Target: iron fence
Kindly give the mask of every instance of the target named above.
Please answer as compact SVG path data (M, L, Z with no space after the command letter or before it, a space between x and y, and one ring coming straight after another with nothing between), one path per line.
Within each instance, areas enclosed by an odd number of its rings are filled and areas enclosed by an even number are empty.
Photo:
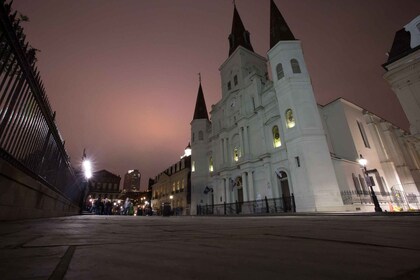
M290 212L296 212L296 207L294 197L293 195L289 197L274 198L268 199L267 197L263 198L265 199L242 202L227 203L210 205L197 205L197 215L254 215L275 213Z
M419 195L412 193L407 193L398 190L392 189L392 192L375 192L379 203L383 205L387 205L391 203L397 207L410 209L413 205L419 210L420 203L420 199ZM364 191L341 191L341 195L343 200L344 205L359 204L361 205L366 204L373 204L370 192Z
M65 149L63 141L55 124L55 113L51 109L39 72L35 66L36 58L36 49L32 47L26 42L21 23L24 18L16 12L11 13L11 4L7 4L4 0L0 0L0 156L11 164L37 180L41 181L50 188L62 194L77 204L80 198L81 187L70 164L69 158Z

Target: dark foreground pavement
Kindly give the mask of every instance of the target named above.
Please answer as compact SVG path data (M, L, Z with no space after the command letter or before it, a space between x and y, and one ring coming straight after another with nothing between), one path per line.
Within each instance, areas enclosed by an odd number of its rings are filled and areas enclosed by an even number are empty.
M172 279L402 279L420 279L420 216L394 216L309 215L305 216L243 217L168 217L81 216L8 222L0 222L0 279Z

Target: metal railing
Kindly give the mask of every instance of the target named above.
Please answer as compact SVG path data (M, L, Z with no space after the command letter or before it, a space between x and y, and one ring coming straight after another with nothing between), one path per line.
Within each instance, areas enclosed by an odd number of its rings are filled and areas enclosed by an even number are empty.
M397 190L393 190L390 192L375 192L379 203L383 205L392 203L391 204L404 209L412 209L413 206L419 209L420 203L420 196L416 194L410 193L406 193L402 191ZM364 191L341 191L341 196L343 200L344 205L358 204L362 205L367 204L373 204L370 192Z
M69 158L65 149L64 144L55 123L55 112L52 112L39 72L35 66L36 58L36 49L32 48L26 40L21 25L22 17L15 12L11 13L11 4L6 4L4 0L0 0L0 157L27 174L40 181L52 189L62 194L75 203L79 203L81 187L70 164Z
M257 215L278 213L289 212L296 212L296 207L294 197L293 195L289 197L274 198L268 199L267 197L263 198L265 199L242 202L228 203L209 205L197 205L197 215Z

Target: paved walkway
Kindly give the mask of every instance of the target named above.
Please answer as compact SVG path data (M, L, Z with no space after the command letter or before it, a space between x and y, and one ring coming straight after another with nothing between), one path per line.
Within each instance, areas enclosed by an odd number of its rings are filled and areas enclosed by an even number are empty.
M395 216L307 215L303 216L240 217L138 217L116 216L81 216L8 222L0 222L0 279L144 279L334 279L420 279L420 216Z

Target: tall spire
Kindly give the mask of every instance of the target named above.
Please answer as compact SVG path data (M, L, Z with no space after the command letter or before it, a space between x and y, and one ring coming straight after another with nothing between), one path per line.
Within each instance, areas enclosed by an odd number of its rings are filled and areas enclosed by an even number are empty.
M194 114L193 119L193 120L198 119L209 119L206 105L202 88L201 83L201 75L199 72L199 87L197 97Z
M234 2L234 10L232 26L231 34L229 36L229 56L240 46L241 46L251 51L254 51L250 41L250 34L245 28L240 17L238 12L236 8L236 4Z
M270 8L270 48L274 47L279 41L283 41L296 40L294 36L280 12L273 0L270 0L271 3Z

